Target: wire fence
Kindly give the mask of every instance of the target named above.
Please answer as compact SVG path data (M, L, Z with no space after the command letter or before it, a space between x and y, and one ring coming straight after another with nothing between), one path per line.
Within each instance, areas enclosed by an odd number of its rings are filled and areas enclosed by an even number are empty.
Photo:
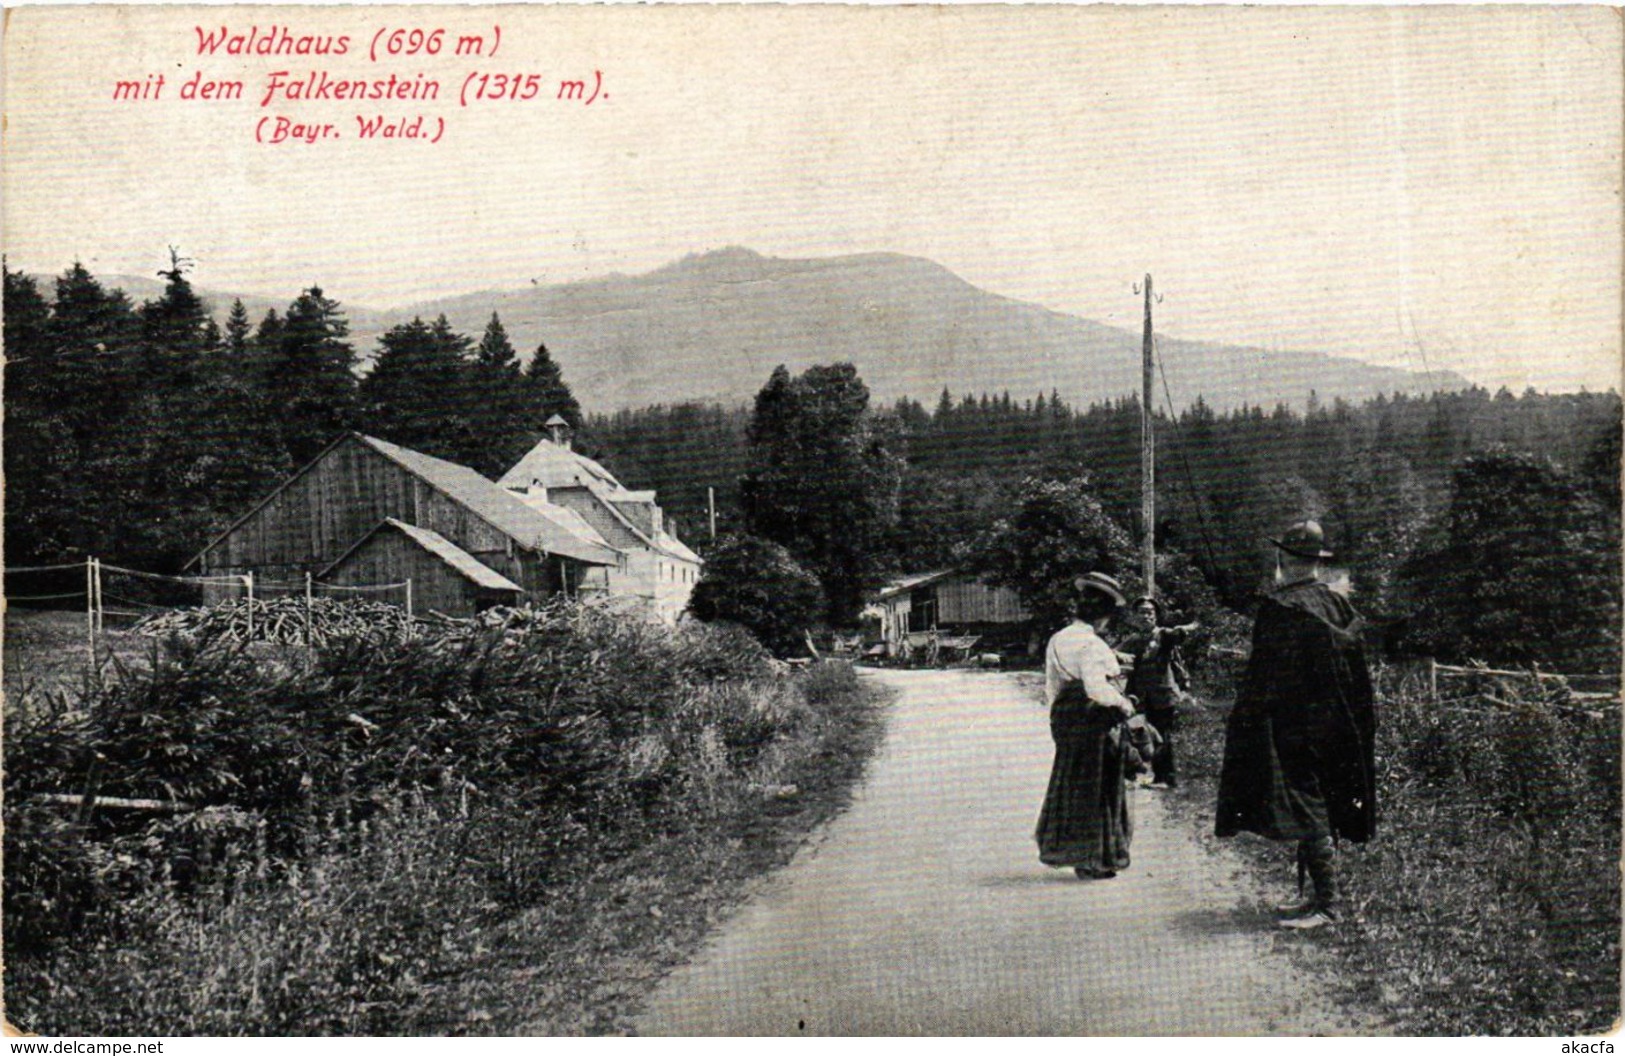
M297 579L259 579L252 573L222 575L172 575L108 564L92 556L78 562L4 567L3 572L4 601L8 611L72 614L83 619L83 642L89 662L93 667L110 631L126 631L154 617L183 610L210 609L247 600L245 608L250 638L256 611L279 599L304 598L307 610L318 598L383 602L404 610L407 620L415 619L411 579L393 583L341 584L323 582L308 573Z

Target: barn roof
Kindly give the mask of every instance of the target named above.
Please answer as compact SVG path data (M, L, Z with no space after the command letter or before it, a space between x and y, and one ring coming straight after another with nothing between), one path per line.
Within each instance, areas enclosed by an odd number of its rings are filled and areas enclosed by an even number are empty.
M319 578L327 576L346 561L377 533L387 528L398 530L423 549L481 588L521 593L523 588L484 564L434 531L411 525L393 518L385 518L383 521L319 574Z
M358 433L349 433L341 436L215 537L188 562L187 568L196 563L336 448L350 442L362 443L460 504L528 550L537 550L597 565L618 565L621 553L598 539L582 538L547 512L531 508L505 489L471 469Z
M528 549L536 549L593 564L613 565L619 562L618 552L607 546L580 537L543 511L528 505L510 492L472 469L416 452L378 439L357 434L358 439L463 505Z

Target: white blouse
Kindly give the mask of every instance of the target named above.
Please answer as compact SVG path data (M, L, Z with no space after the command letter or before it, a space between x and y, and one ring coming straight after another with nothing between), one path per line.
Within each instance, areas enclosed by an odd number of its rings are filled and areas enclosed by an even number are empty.
M1115 653L1096 633L1090 624L1080 619L1071 624L1050 638L1046 653L1045 687L1047 704L1053 705L1064 685L1070 682L1081 682L1090 700L1095 704L1130 709L1131 703L1112 682L1121 676L1121 668Z

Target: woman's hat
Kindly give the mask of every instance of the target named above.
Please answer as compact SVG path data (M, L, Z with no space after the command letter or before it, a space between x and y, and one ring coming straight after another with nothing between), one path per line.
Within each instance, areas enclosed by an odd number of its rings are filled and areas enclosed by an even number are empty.
M1118 607L1127 603L1120 584L1112 577L1100 572L1090 572L1074 579L1073 585L1079 596L1092 589L1110 596Z
M1274 545L1285 552L1301 558L1322 560L1334 558L1335 554L1325 548L1324 534L1320 525L1315 520L1307 520L1294 524L1285 531L1279 539L1271 540Z

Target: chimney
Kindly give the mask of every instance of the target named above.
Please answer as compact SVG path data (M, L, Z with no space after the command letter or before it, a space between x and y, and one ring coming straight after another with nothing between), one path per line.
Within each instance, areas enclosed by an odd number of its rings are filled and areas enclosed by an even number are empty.
M547 489L540 479L534 477L526 490L527 497L538 498L544 503L548 501Z
M558 414L553 414L544 424L551 441L567 450L571 448L570 427L567 421Z

